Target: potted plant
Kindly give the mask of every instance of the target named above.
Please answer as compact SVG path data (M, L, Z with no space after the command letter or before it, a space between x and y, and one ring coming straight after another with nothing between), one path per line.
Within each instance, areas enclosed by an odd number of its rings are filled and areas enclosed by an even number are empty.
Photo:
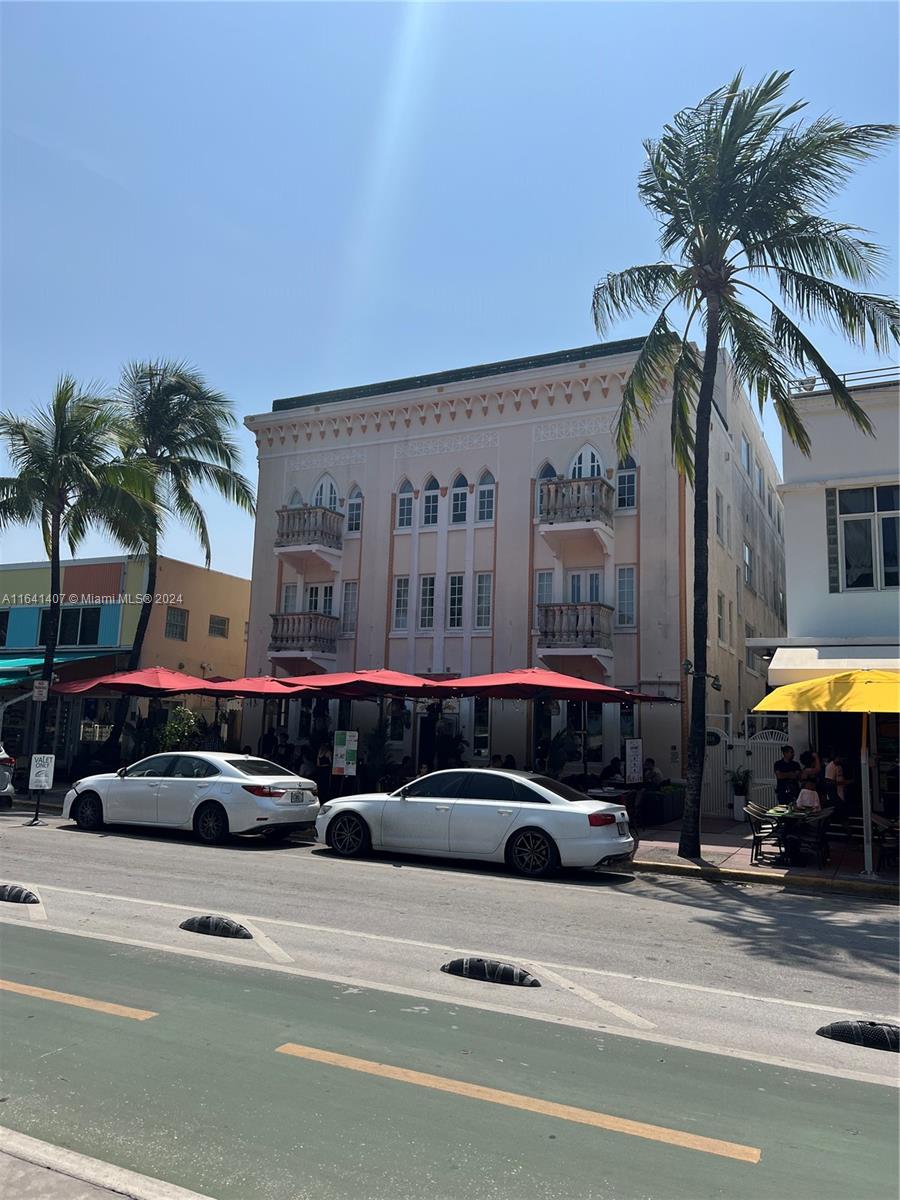
M749 767L738 767L726 771L726 778L732 787L734 798L734 815L737 820L745 820L743 810L745 801L748 794L751 780L751 771Z

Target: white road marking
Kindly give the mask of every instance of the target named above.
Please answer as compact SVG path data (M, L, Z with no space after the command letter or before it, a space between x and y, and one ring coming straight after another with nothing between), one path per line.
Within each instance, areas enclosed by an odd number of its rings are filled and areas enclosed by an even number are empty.
M535 974L539 974L551 980L561 987L572 992L596 1007L601 1008L620 1020L639 1028L646 1029L656 1029L656 1024L645 1019L613 1002L603 998L591 990L558 974L546 964L535 963L526 964L534 967Z
M109 1189L119 1195L137 1200L211 1200L211 1198L167 1182L119 1167L0 1126L0 1151L16 1159L45 1168L63 1176L100 1188Z
M252 935L261 949L277 962L284 963L293 963L295 959L273 940L260 930L257 925L245 916L234 914L233 919L244 925Z
M878 1019L896 1022L896 1015L866 1013L837 1006L761 995L691 983L605 970L582 965L566 964L529 959L535 966L551 970L579 972L593 975L740 999L752 1002L847 1016L857 1019ZM505 959L509 957L509 950L467 949L444 944L269 917L255 916L250 919L259 924L281 926L325 934L427 949L464 956L478 956ZM192 906L51 885L42 885L43 891L58 892L195 913L205 910Z
M178 947L149 941L58 926L48 923L28 927L36 931L58 933L188 957L340 984L404 998L409 997L432 1001L451 1008L464 1007L642 1041L731 1058L755 1064L764 1064L796 1071L896 1088L900 1088L900 1080L869 1073L788 1059L752 1051L670 1037L660 1033L598 1023L540 1012L530 1012L504 1005L375 981L314 971L294 965L265 962L197 948ZM25 927L24 922L0 915L0 923Z

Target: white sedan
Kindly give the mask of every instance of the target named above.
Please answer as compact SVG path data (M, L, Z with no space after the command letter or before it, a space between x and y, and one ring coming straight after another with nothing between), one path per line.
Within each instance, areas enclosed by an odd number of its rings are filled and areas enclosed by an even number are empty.
M539 877L552 873L558 866L587 868L629 863L635 848L625 809L620 805L597 801L550 777L523 772L482 769L453 769L425 775L394 792L352 796L322 804L316 823L316 839L341 856L350 857L381 849L440 857L455 857L505 863L524 876Z
M295 831L313 829L319 807L316 783L265 759L219 752L174 752L153 755L115 773L93 775L77 781L64 798L63 817L72 819L81 827L89 830L116 823L194 830L202 842L217 843L232 834L259 833L272 840L286 837Z

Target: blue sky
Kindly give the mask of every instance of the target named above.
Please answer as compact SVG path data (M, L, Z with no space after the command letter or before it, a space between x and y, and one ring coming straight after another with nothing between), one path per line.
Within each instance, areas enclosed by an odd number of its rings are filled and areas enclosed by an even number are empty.
M276 3L2 3L2 407L20 411L47 399L60 372L112 382L126 359L166 356L189 358L246 413L265 411L276 397L575 346L596 340L589 312L592 285L607 271L656 258L654 223L635 198L642 139L743 66L750 80L778 67L795 69L793 93L852 122L897 120L897 8L891 3L280 4ZM893 254L883 291L897 286L897 156L893 153L865 167L840 199L836 214L873 229ZM249 575L252 522L212 499L208 506L216 569ZM4 532L0 562L43 557L37 530ZM839 370L881 364L823 331L817 340ZM189 560L196 552L189 534L172 527L165 552ZM82 554L113 553L100 536L91 536ZM646 320L616 326L614 338L644 332ZM243 430L246 470L255 478L254 445Z

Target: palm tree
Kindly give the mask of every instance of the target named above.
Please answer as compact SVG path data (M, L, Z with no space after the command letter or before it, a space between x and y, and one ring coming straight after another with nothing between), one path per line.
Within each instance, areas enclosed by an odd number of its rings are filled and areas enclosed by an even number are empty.
M42 679L51 681L59 633L61 576L60 555L63 538L73 555L91 525L99 525L127 549L139 550L144 526L153 513L152 490L145 464L126 461L120 456L125 429L112 403L91 389L83 390L71 376L62 376L49 405L29 418L0 413L0 435L16 475L0 478L0 530L12 524L39 523L50 566L49 624L47 628ZM37 745L43 746L47 711L43 710Z
M900 310L892 299L852 288L875 280L884 261L883 251L858 227L833 221L825 215L826 206L859 163L871 157L897 134L896 126L881 124L850 126L828 115L805 124L794 119L806 102L782 103L791 72L773 73L755 86L742 86L742 74L674 118L658 140L644 142L647 158L639 177L639 197L657 218L662 261L609 274L593 291L593 317L599 334L616 318L636 312L659 312L625 386L615 425L618 454L626 457L637 428L646 424L670 383L673 460L694 486L693 663L686 801L678 854L692 858L700 855L700 797L705 750L708 601L708 458L711 409L719 346L729 347L738 378L755 393L760 409L770 400L784 431L805 454L811 445L789 385L795 373L821 375L836 404L857 427L871 434L871 423L846 386L786 309L807 321L825 321L857 345L883 352L900 337ZM694 325L704 332L703 353L688 339ZM683 317L679 333L669 315L673 306ZM778 298L770 298L767 285L774 285Z
M237 423L230 400L210 387L196 369L182 362L159 360L126 365L115 398L128 430L130 458L148 465L154 480L155 515L144 528L144 548L149 562L145 594L127 666L131 670L138 668L153 604L161 543L167 516L181 520L195 533L204 553L207 568L211 563L211 544L204 510L194 491L199 487L210 488L248 513L254 513L253 485L239 472L240 452L233 433ZM117 706L109 743L118 743L127 713L128 699L124 697Z

